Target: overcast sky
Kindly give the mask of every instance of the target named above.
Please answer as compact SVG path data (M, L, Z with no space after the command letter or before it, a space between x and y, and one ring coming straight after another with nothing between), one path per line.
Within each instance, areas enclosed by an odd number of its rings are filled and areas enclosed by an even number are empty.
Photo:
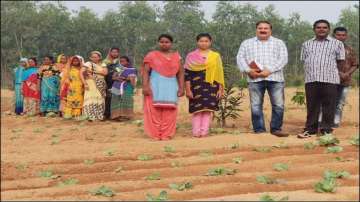
M359 4L358 1L296 1L298 2L292 1L237 1L236 4L244 4L249 2L257 6L261 9L265 7L270 4L273 4L280 15L286 18L288 17L290 13L297 12L301 14L302 18L311 22L321 18L326 19L332 22L337 22L339 16L342 9L343 9L356 4ZM104 14L107 10L112 9L117 10L120 1L64 1L65 6L66 6L71 10L78 10L82 6L88 7L100 15ZM216 8L217 1L202 1L202 7L205 12L205 18L210 19ZM149 1L150 4L155 5L162 5L163 3L159 1Z

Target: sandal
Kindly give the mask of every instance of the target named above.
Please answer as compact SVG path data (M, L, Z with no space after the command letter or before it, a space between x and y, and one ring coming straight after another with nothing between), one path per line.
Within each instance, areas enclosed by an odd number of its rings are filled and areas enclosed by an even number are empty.
M311 137L311 133L310 135L309 131L304 131L304 132L297 135L298 138L302 139L306 138L310 138Z

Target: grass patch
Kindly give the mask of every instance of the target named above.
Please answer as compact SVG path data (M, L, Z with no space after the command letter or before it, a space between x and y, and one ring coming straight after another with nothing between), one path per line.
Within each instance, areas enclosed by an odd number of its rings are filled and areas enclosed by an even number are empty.
M205 151L201 151L199 154L199 156L204 157L208 157L213 155L212 152L213 151L206 150Z
M104 151L104 155L109 156L113 156L115 154L115 150L111 148L112 149L108 149Z
M304 149L307 150L313 150L317 145L312 142L308 142L304 144Z
M351 136L350 143L351 144L357 146L359 146L359 135L357 135L352 137Z
M256 178L257 182L261 183L262 184L276 184L279 182L275 179L267 176L261 175L263 176L257 176Z
M254 151L264 153L268 153L272 151L273 150L269 147L257 147L252 150Z
M71 178L67 179L63 181L58 183L57 186L61 187L74 185L78 184L79 180L74 178Z
M173 147L169 146L165 146L164 148L164 152L171 153L177 152L176 151Z
M273 202L278 201L288 201L289 199L289 197L287 196L281 197L283 198L278 199L274 197L269 195L270 194L265 194L260 197L260 201L266 202L270 202L273 201Z
M60 175L54 174L52 170L43 170L45 171L40 171L38 174L39 177L50 179L55 179L60 177Z
M84 160L84 162L85 165L90 165L94 164L95 161L91 159L88 159Z
M236 157L231 160L235 163L238 164L239 164L243 162L243 158L241 157Z
M318 143L321 146L330 146L339 144L340 142L336 137L330 134L326 134L328 135L324 135L320 137L319 136Z
M326 150L327 153L338 153L342 151L343 151L343 147L339 146L331 146L333 147L328 147Z

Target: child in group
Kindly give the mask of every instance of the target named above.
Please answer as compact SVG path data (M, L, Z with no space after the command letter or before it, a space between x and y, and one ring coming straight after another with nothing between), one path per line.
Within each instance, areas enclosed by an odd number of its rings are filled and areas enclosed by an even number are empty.
M137 72L136 68L131 66L130 59L126 56L120 56L120 62L121 66L114 69L114 73L112 77L114 81L111 90L112 94L111 103L111 119L116 120L128 120L132 118L133 114L133 110L134 100L133 98L134 94L134 90L136 87L136 82Z
M194 137L206 137L208 134L213 112L218 110L218 104L224 92L224 75L222 62L220 54L210 49L212 41L212 37L207 33L201 33L196 38L198 48L187 55L184 67L185 69L185 87L186 95L189 100L189 112L193 114L192 119L192 132Z
M63 80L63 84L68 87L65 95L64 98L65 101L64 106L64 113L63 117L66 119L74 118L78 118L81 116L84 99L84 89L82 81L80 76L80 72L82 65L82 60L83 59L78 56L72 56L68 61L63 72L62 78Z

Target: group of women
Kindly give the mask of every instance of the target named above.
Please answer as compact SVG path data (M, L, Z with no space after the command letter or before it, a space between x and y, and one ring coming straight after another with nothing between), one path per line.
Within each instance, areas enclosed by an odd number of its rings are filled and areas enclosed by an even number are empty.
M105 98L107 93L107 88L105 78L108 74L107 64L102 61L102 53L93 50L90 54L89 61L85 62L81 56L77 55L68 57L63 54L59 55L55 64L53 56L45 56L41 65L38 66L36 58L22 58L19 65L15 70L15 113L19 115L28 115L33 116L39 114L42 116L55 116L59 115L66 119L87 119L91 121L104 120L105 104ZM118 119L124 117L132 117L133 91L135 85L136 69L130 66L129 57L123 56L114 58L109 54L105 61L111 61L112 64L116 63L118 64L111 66L116 69L111 78L115 81L112 87L115 89L112 93L114 94L112 101L113 105L112 119ZM118 50L118 48L111 48Z
M125 56L119 57L119 48L111 48L106 59L102 61L100 52L94 51L90 53L89 61L85 62L80 56L74 56L67 59L65 55L60 55L56 64L53 64L50 56L45 57L42 64L38 70L35 58L21 59L22 69L16 69L15 83L16 99L16 114L36 114L38 108L42 114L52 112L62 111L64 117L78 117L82 115L91 120L101 120L105 118L118 119L130 119L133 113L133 98L137 74L136 68L131 67L129 58ZM169 140L175 135L178 106L178 99L186 94L189 101L189 111L192 115L192 132L194 137L204 137L208 135L213 112L218 110L218 103L224 92L224 78L223 67L220 54L211 49L212 37L206 33L201 33L196 38L198 48L188 54L183 65L181 61L180 53L172 49L173 37L167 34L160 35L158 39L158 50L150 51L144 58L140 73L141 73L143 88L144 130L152 138L158 140ZM24 100L24 109L21 109L20 99Z

